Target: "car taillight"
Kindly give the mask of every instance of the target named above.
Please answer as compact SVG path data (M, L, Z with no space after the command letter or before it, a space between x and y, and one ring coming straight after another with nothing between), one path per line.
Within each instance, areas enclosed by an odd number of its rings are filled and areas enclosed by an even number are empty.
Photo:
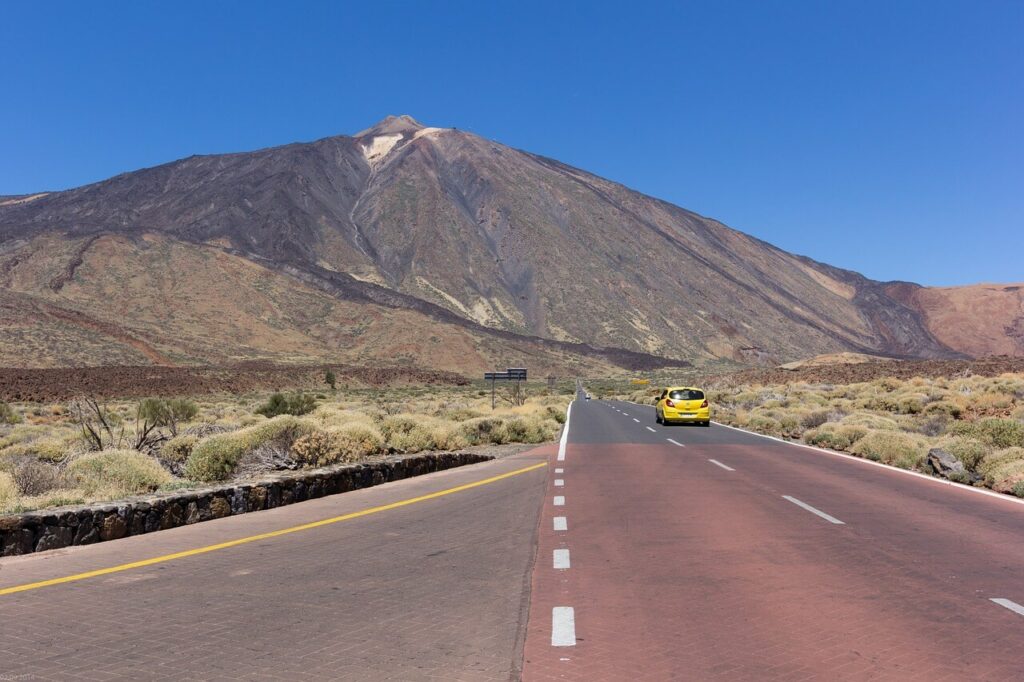
M675 403L670 399L666 399L666 406L675 408Z
M701 408L705 408L709 407L709 403L707 399L706 399L702 402L701 407Z

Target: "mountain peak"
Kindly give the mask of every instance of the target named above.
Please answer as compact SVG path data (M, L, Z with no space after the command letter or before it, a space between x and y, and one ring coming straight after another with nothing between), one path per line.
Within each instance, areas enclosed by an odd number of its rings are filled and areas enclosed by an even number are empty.
M372 135L400 134L408 132L415 132L423 129L425 127L409 115L389 115L374 125L356 134L355 137L362 137Z

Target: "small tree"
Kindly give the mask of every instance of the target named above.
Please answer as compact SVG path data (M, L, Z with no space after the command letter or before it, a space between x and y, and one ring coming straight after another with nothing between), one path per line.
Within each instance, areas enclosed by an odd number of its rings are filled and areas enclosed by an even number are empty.
M139 414L146 420L158 426L169 428L172 437L177 437L179 423L188 421L195 417L198 412L198 407L193 401L185 399L167 399L148 398L139 403Z
M316 401L312 395L297 393L287 396L280 393L275 393L269 396L268 401L254 411L269 418L284 414L299 416L309 413L316 407Z
M327 370L325 374L324 380L327 385L329 385L332 390L336 390L336 377L332 370Z

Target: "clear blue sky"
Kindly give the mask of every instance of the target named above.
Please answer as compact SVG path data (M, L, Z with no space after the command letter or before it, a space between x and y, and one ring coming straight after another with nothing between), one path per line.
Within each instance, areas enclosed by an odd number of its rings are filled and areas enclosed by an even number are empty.
M388 114L409 113L426 124L458 127L575 165L703 214L780 246L879 279L904 279L935 285L1024 280L1024 1L782 1L708 2L699 3L469 2L431 3L87 2L5 3L0 17L0 195L67 188L196 153L235 151L358 131Z

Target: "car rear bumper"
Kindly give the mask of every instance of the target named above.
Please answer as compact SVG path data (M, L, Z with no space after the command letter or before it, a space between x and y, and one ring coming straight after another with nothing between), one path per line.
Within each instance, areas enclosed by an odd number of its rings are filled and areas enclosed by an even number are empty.
M682 423L703 422L710 421L710 410L705 410L690 414L668 411L664 411L664 419L669 422L678 422Z

